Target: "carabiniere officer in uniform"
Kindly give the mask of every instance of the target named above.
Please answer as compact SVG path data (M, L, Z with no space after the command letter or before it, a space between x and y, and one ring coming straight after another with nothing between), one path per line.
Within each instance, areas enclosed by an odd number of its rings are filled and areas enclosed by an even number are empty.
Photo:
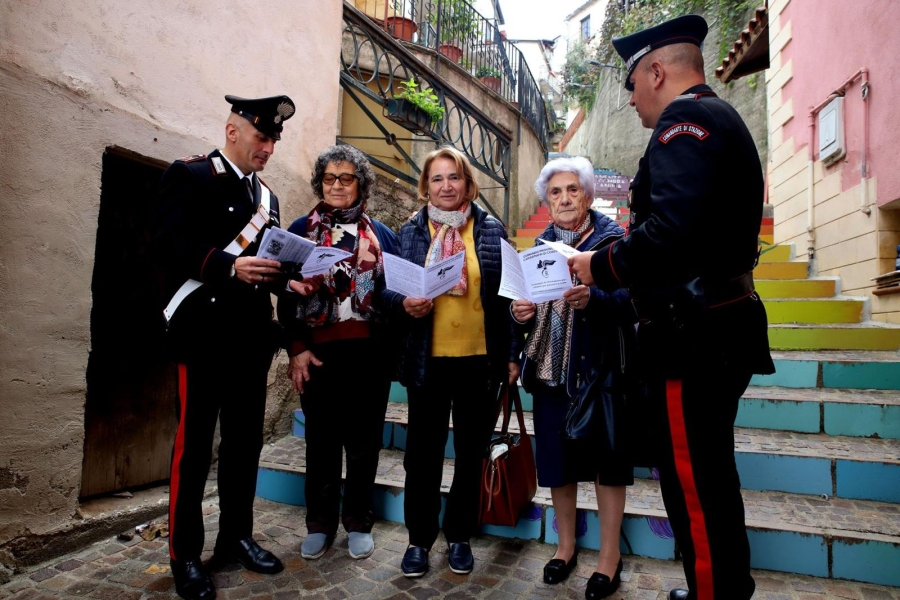
M274 353L281 342L280 329L274 320L270 293L286 290L278 262L255 257L264 227L278 225L278 199L256 175L265 168L286 121L296 110L288 96L253 99L224 96L233 107L225 125L225 148L175 161L163 175L154 223L154 254L164 273L166 298L172 299L166 309L168 344L178 368L177 407L179 422L174 444L170 485L169 542L171 564L177 592L183 599L214 599L216 591L200 560L205 538L201 503L210 463L216 421L220 423L218 483L221 513L213 560L218 563L236 561L251 571L272 574L284 569L280 560L253 540L253 508L263 427L268 373Z
M662 494L682 557L688 589L670 590L669 600L747 600L754 590L739 478L735 464L733 427L740 398L754 373L774 373L768 345L766 312L753 286L752 273L757 257L764 193L762 171L754 141L737 112L706 85L700 46L708 31L703 17L691 14L612 41L627 67L626 86L643 126L654 130L631 186L631 222L627 236L598 252L578 254L569 262L581 282L608 290L629 287L640 319L639 341L644 384L653 434L637 444L654 442Z

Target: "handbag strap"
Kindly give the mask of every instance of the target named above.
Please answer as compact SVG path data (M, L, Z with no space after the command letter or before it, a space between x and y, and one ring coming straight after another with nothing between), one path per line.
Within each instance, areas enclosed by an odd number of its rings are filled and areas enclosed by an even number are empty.
M501 410L503 411L503 420L501 430L501 435L507 434L512 414L510 403L511 398L516 412L520 435L527 435L525 424L522 404L517 384L511 384L504 382L500 388L498 405L494 420L495 424Z

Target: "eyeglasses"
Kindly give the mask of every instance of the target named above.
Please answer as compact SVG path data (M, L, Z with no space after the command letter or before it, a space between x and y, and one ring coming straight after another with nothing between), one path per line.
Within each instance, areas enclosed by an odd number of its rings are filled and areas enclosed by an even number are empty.
M346 173L338 175L330 173L325 173L322 177L322 183L329 186L334 184L337 179L344 186L349 186L358 179L357 175L349 173Z

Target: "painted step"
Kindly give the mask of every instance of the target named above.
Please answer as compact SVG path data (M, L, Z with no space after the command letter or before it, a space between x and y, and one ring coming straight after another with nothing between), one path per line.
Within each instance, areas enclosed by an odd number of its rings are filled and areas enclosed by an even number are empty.
M777 431L739 427L735 429L736 460L743 487L751 490L826 495L852 499L874 500L900 503L900 439L875 439L812 433ZM389 405L382 438L384 448L405 451L407 447L408 405L393 403ZM444 458L454 458L453 428L451 422ZM533 423L529 412L526 421L526 430L533 434ZM295 415L295 424L302 418ZM498 420L496 431L501 427ZM510 429L518 430L517 424ZM637 469L638 474L645 470Z
M545 205L539 205L536 210L534 214L537 215L548 215L549 217L549 207Z
M407 403L408 399L406 389L399 383L393 380L391 387L389 398L389 402L394 403ZM523 408L523 411L530 413L533 409L533 399L530 393L526 392L523 387L519 383L519 393Z
M848 500L778 492L757 492L744 490L743 494L753 567L896 586L900 585L900 515L895 505L879 502ZM628 489L623 527L634 554L672 560L676 556L657 481L639 479ZM289 436L264 447L260 461L256 495L269 500L296 505L305 505L305 439ZM403 452L385 450L380 453L375 495L376 518L403 523L404 480ZM533 539L552 544L558 542L554 530L554 516L548 488L539 488L532 506L524 511L516 527L484 526L483 533L509 538ZM599 548L596 502L592 484L579 484L578 542L581 547ZM446 496L453 473L453 462L445 459L442 480L442 493Z
M543 229L550 224L551 220L549 215L534 215L527 220L524 226L525 228L538 229Z
M755 375L751 381L752 386L776 386L790 388L843 388L887 390L900 390L900 352L894 351L810 351L804 352L782 351L773 351L772 356L777 372L771 375Z
M763 300L795 298L829 298L835 296L837 279L833 278L826 279L796 279L778 280L758 279L754 281L755 289Z
M535 242L535 237L521 237L515 236L510 238L509 238L511 243L514 243L515 248L520 252L528 249L534 246Z
M838 299L831 298L827 299L768 299L764 301L769 324L801 323L808 324L823 324L860 323L863 317L865 301L861 299Z
M864 437L900 440L900 390L878 390L768 387L750 386L743 395L735 424L739 427L807 433L821 433L833 436Z
M760 254L759 263L788 262L794 259L794 249L793 244L782 244L780 245L763 245Z
M807 277L807 262L782 262L780 263L760 263L753 271L753 275L754 279L790 280L803 279Z
M516 233L516 237L531 238L535 238L544 232L545 228L541 228L537 229L517 229Z
M769 234L767 235L761 235L763 234L759 235L760 243L771 245L774 244L774 235Z
M897 350L900 346L900 326L893 326L877 322L866 322L858 324L814 325L790 324L769 324L768 335L770 348L776 350Z

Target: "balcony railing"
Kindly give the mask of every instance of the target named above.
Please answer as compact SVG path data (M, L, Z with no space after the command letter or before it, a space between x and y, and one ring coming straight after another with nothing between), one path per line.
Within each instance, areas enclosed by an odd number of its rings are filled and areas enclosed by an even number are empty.
M393 37L425 47L440 53L508 101L517 105L524 118L536 132L544 150L549 150L549 120L542 94L519 49L504 38L492 21L484 17L465 0L349 0L356 8Z

